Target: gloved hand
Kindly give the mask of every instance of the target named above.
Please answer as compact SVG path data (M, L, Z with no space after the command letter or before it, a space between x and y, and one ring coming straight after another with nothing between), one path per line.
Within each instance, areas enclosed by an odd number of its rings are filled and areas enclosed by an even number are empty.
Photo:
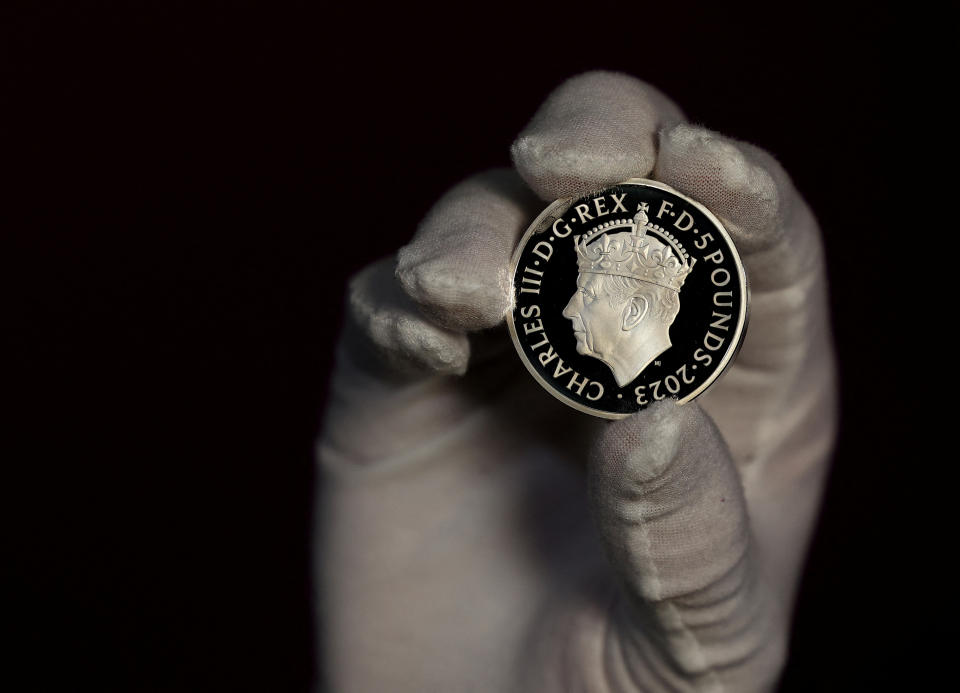
M316 565L323 672L334 691L747 691L771 689L784 662L790 612L834 437L836 421L834 366L827 317L823 259L816 221L778 164L762 151L685 122L679 109L654 88L621 74L590 73L571 79L553 92L512 147L516 171L494 170L460 184L438 201L406 248L362 271L349 286L349 320L341 343L319 450L320 480ZM601 189L631 177L658 179L703 203L723 221L743 257L752 291L750 324L739 356L725 375L694 403L657 402L635 416L613 423L576 412L553 399L524 370L501 323L510 303L509 261L521 234L547 201Z

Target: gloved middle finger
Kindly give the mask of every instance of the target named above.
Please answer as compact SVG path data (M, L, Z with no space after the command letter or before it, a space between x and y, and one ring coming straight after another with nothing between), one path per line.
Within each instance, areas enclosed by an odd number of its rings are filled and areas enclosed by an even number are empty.
M665 126L684 120L683 113L671 100L652 86L627 75L609 72L590 72L571 78L551 93L512 146L513 161L519 173L531 188L545 200L586 195L634 177L648 177L654 167L657 151L657 132Z

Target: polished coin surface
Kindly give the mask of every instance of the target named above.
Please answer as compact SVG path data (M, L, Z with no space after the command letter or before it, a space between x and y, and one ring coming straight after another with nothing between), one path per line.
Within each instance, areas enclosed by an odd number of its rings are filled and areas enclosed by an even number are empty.
M739 254L721 222L702 205L656 180L632 179L598 193L554 202L532 223L517 248L512 263L513 305L507 321L515 345L528 370L549 393L582 412L613 419L622 418L666 397L686 403L705 391L733 360L743 338L747 322L749 295L747 280Z

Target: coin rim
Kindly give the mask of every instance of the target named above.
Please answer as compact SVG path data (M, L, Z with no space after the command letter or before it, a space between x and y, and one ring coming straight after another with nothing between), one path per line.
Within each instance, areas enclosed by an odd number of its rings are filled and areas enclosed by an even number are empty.
M750 288L746 270L738 249L721 221L701 203L661 182L642 178L631 178L625 181L592 193L558 199L546 207L529 226L515 249L510 266L511 293L507 319L508 328L515 348L526 368L547 392L565 404L581 412L612 420L627 418L637 412L625 413L609 412L589 407L567 397L551 386L529 361L520 343L514 320L516 301L515 278L520 259L529 239L547 216L560 217L576 200L624 185L653 187L678 196L702 212L714 225L726 241L740 270L739 282L743 297L738 317L739 330L735 337L736 345L728 350L720 364L709 377L695 390L682 399L677 400L679 405L685 404L699 396L723 374L733 361L741 348L749 320Z

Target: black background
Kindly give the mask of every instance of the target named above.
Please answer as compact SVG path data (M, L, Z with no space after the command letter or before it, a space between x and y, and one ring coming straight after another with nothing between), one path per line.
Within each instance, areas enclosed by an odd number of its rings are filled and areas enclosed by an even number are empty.
M843 389L841 439L797 613L784 691L883 689L913 665L904 650L922 628L897 593L908 536L890 508L901 508L898 470L917 422L908 411L888 426L889 393L883 369L891 349L889 302L878 289L889 225L890 177L900 174L903 131L893 126L911 82L903 76L911 46L893 15L871 5L823 11L662 5L590 3L578 8L470 4L433 7L173 1L145 3L35 3L3 6L0 62L3 111L3 317L10 451L2 456L4 627L15 637L3 673L30 677L15 688L121 690L304 690L314 671L308 574L312 442L317 430L347 275L405 242L436 196L471 172L508 163L508 145L551 89L576 72L596 68L623 70L652 82L676 99L692 120L767 148L783 162L818 215L825 233ZM383 220L357 235L356 216Z

